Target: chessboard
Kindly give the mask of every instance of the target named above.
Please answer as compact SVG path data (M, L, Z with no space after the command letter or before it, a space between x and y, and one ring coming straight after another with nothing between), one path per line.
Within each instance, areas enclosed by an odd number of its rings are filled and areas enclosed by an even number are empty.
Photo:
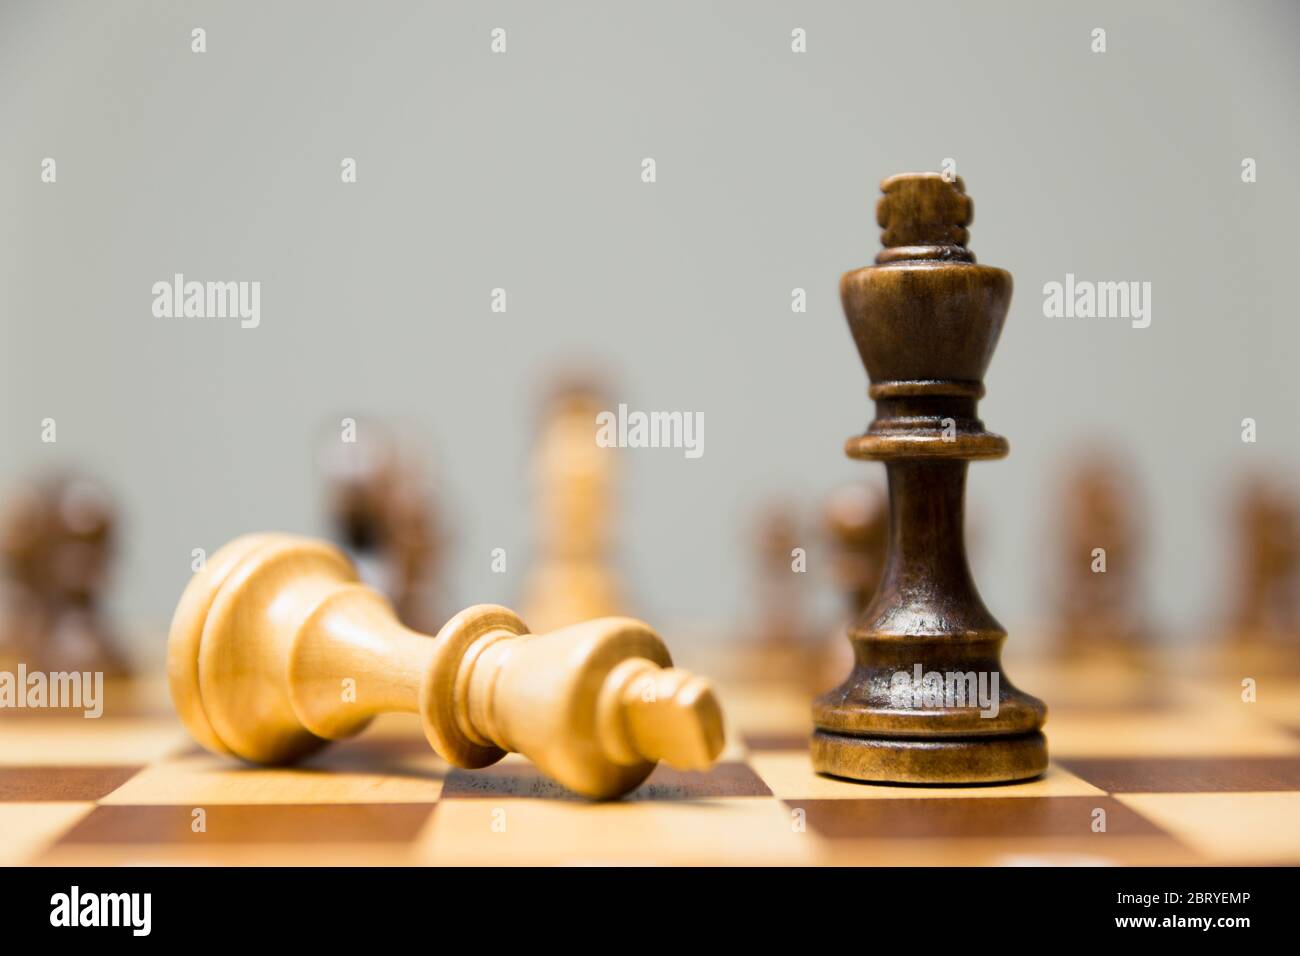
M1222 668L1215 679L1189 674L1183 656L1142 666L1009 659L1011 677L1049 702L1050 769L1036 781L1004 786L884 786L843 781L814 774L809 760L810 692L788 682L744 678L718 683L728 723L728 741L722 759L708 772L679 772L661 765L640 788L621 800L597 803L566 792L516 754L483 771L450 768L430 750L414 717L381 717L366 731L290 768L254 767L200 750L173 717L162 682L140 680L108 690L110 706L99 720L48 712L0 716L0 865L66 865L1117 865L1298 864L1300 852L1300 681L1258 676L1256 701L1242 701L1241 676Z

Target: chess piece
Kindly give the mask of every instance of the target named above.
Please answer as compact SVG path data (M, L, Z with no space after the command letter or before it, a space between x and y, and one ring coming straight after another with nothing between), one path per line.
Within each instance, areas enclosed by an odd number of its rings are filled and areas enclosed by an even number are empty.
M849 272L841 279L841 295L852 334L870 379L877 415L865 434L846 443L849 456L885 462L889 489L891 534L882 583L861 619L850 631L856 664L846 681L814 701L813 765L820 772L867 781L918 783L991 783L1033 778L1046 769L1045 706L1009 683L1002 672L999 652L1007 634L981 602L970 574L963 539L964 488L968 461L1001 458L1009 452L1005 438L987 432L975 413L983 378L1011 301L1012 277L1004 270L978 265L966 246L972 207L960 179L950 182L938 174L906 174L885 179L877 211L884 248L873 266ZM996 708L978 701L985 693Z
M1113 655L1130 662L1150 644L1149 630L1143 622L1138 597L1138 571L1140 564L1140 531L1133 491L1135 485L1116 456L1103 450L1092 450L1072 467L1061 506L1055 510L1061 517L1056 619L1060 646L1067 657Z
M592 618L618 615L623 605L620 586L610 557L615 449L596 444L597 417L604 405L597 391L588 384L575 382L562 386L547 406L533 469L538 481L540 534L537 557L526 582L523 602L526 618L541 630L551 630Z
M792 509L785 502L773 502L761 514L758 526L757 549L760 584L757 600L761 610L754 634L759 645L767 649L779 651L803 647L805 639L800 579L795 568L795 553L799 546L798 523Z
M0 525L0 550L6 570L7 610L3 630L11 647L7 654L31 667L53 672L101 672L110 677L123 676L130 670L102 606L113 549L114 509L105 491L89 479L67 475L41 479L18 491L9 502Z
M0 604L0 670L10 670L22 662L36 667L36 655L42 636L47 630L46 571L47 511L36 487L23 487L8 497L0 523L0 551L4 564L4 599Z
M1300 505L1283 483L1258 474L1243 484L1234 513L1238 552L1236 592L1230 624L1235 646L1300 650Z
M853 620L861 617L878 588L883 570L889 534L888 502L880 487L863 483L851 483L836 489L827 501L824 516L825 527L831 544L833 572Z
M358 568L363 580L389 597L402 623L417 630L435 629L441 620L440 567L445 546L444 533L426 486L425 474L414 461L399 454L397 438L378 426L369 424L358 442L331 443L322 454L322 468L328 487L330 520L336 540Z
M272 765L295 760L334 740L358 734L376 714L392 711L417 713L431 746L453 766L483 768L515 750L530 758L547 774L578 793L597 798L615 797L638 786L661 759L681 769L706 769L719 754L723 739L721 712L709 682L674 667L662 640L643 623L622 617L588 621L545 635L534 635L506 608L482 604L459 612L433 638L401 626L384 596L357 581L354 567L333 544L286 535L264 534L240 537L217 552L186 588L172 621L168 650L168 673L173 702L187 729L208 750Z
M889 533L888 501L881 487L856 481L834 490L827 500L823 515L824 531L829 545L832 576L844 599L844 616L839 618L816 654L813 680L816 691L821 692L835 685L853 665L853 646L845 638L846 630L862 616L878 587L883 571Z
M753 540L757 578L754 618L746 622L741 639L748 647L736 669L747 681L758 682L774 680L785 683L808 676L815 663L812 657L804 603L806 556L799 553L800 540L797 516L786 501L771 501L760 512Z

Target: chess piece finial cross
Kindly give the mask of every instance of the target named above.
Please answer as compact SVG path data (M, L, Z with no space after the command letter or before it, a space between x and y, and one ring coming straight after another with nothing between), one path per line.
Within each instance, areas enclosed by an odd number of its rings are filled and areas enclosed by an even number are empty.
M888 178L881 183L882 196L877 202L877 222L882 227L881 241L884 248L876 257L877 264L908 259L939 259L974 262L974 256L966 247L969 240L968 226L973 219L973 203L965 193L964 184L960 177L949 179L938 173L899 174Z

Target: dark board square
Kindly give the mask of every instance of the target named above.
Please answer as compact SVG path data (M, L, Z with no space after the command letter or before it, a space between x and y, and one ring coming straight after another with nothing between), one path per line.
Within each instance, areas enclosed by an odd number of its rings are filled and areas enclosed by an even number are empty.
M1198 757L1184 758L1156 757L1152 758L1080 758L1059 760L1060 764L1091 784L1112 793L1300 791L1300 757Z
M454 799L520 798L581 801L582 797L546 777L532 765L512 763L497 764L477 770L452 769L445 778L441 795L441 800Z
M641 787L630 795L633 800L660 801L692 800L708 798L769 797L773 794L765 782L745 763L719 763L709 770L701 772L682 771L660 764Z
M80 766L0 767L0 802L95 801L114 791L137 773L142 767L133 766L84 767Z
M375 746L360 746L350 741L344 745L328 747L297 764L299 771L312 771L327 775L336 772L341 772L428 781L431 785L447 777L449 768L439 761L420 758L433 756L426 742L420 740L421 748L410 749L397 742L382 740Z
M713 798L770 796L772 792L747 764L740 763L721 763L704 772L679 771L660 764L640 787L622 799L626 801L681 801ZM509 762L474 771L452 770L447 777L441 795L441 799L524 798L586 801L583 797L548 779L534 765Z
M771 751L804 750L808 748L811 737L811 730L800 733L771 733L745 734L743 737L745 745L752 751Z
M432 750L427 740L421 736L404 737L361 734L355 737L334 743L303 762L312 765L323 765L346 758L356 760L371 758L417 757L431 754Z
M59 844L152 844L201 846L213 843L288 843L411 842L434 809L435 804L359 804L301 805L212 805L203 808L206 815L204 832L194 832L194 806L144 805L98 806L60 839Z
M1090 837L1095 808L1106 810L1106 832L1095 834L1100 840L1108 835L1151 836L1165 835L1157 826L1111 797L1075 797L937 798L785 801L789 807L804 809L808 827L818 834L835 839L925 839Z

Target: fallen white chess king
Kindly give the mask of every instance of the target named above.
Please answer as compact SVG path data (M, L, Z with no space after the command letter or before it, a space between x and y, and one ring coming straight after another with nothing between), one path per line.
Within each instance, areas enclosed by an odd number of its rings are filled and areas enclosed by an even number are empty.
M239 537L218 551L186 587L171 623L168 648L168 681L176 710L194 739L211 751L262 764L290 763L332 741L358 734L376 714L393 711L418 713L429 744L449 763L462 768L484 768L513 751L529 757L545 773L571 790L593 798L614 798L639 786L661 760L678 769L707 769L723 750L723 717L709 681L674 667L660 636L640 621L615 616L593 620L534 636L511 610L480 604L459 612L432 637L401 626L386 598L358 581L355 569L339 549L326 542L276 533Z

